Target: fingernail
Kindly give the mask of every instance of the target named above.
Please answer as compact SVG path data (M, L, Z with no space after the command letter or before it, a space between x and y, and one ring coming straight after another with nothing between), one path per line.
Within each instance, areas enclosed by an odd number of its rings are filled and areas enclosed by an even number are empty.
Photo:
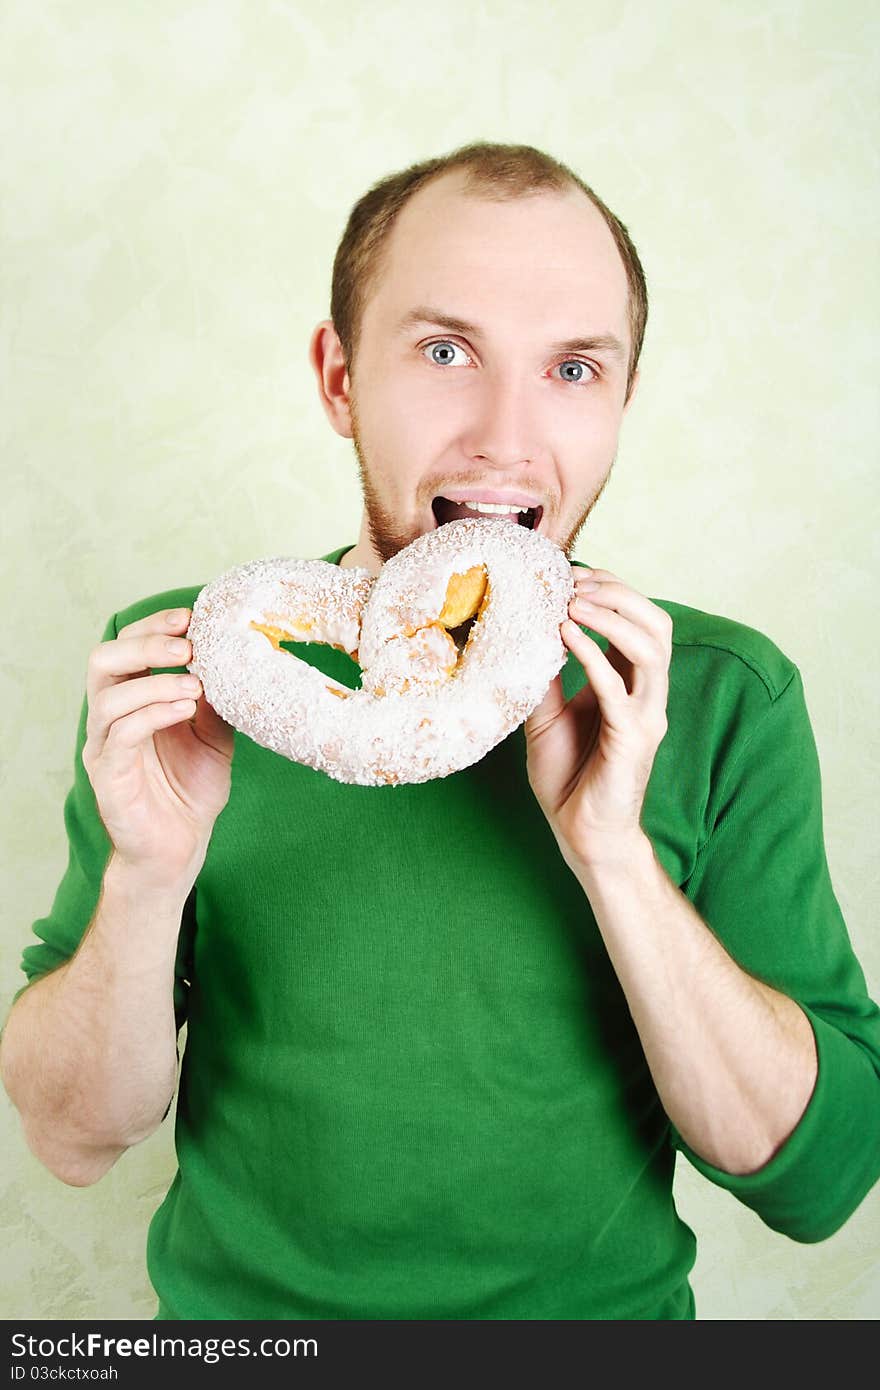
M180 609L170 610L166 615L166 623L177 626L185 617L186 610Z
M185 639L169 639L166 643L166 649L170 654L178 656L185 656L189 654L189 642Z
M599 581L592 580L588 581L582 581L577 584L577 589L580 593L597 591L601 586Z

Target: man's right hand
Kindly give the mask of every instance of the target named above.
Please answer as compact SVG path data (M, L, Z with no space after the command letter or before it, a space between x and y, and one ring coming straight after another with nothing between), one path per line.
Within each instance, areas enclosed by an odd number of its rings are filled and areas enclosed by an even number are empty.
M191 609L154 613L121 629L116 639L99 644L90 654L87 677L88 723L82 761L96 795L98 808L118 860L147 877L155 887L194 882L203 862L216 818L225 806L230 792L234 732L206 702L199 679L189 674L151 674L151 668L184 664L191 659L191 644L185 637Z

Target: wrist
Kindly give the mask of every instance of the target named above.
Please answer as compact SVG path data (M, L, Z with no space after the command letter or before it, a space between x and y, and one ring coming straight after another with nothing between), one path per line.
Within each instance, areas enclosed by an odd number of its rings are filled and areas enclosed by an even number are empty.
M74 977L99 978L105 990L109 981L162 979L164 988L173 984L174 970L184 906L191 887L191 881L170 884L158 883L141 869L134 868L113 853L106 866L95 914L69 964Z
M157 876L155 871L130 863L113 850L105 868L101 899L104 906L113 905L126 912L147 910L153 915L176 917L178 922L201 865L196 866L185 874L177 874L167 879Z
M640 826L629 831L614 833L592 838L588 849L576 852L566 845L561 846L565 862L584 887L624 880L629 882L655 874L659 866L651 840Z

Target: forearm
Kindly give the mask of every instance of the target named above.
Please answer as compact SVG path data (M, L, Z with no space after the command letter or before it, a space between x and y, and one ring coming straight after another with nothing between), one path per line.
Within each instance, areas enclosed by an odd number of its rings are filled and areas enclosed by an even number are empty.
M173 1094L177 1072L176 1033L173 1003L174 967L179 926L187 891L152 893L110 860L94 918L72 960L27 990L14 1005L4 1030L0 1055L4 1085L22 1117L26 1139L34 1154L61 1179L79 1185L97 1180L126 1148L142 1140L159 1125Z
M795 1128L809 1101L817 1075L815 1040L807 1017L791 999L750 976L736 964L658 862L647 837L640 835L626 859L596 870L579 865L573 868L590 902L610 958L622 986L656 1086L666 1112L687 1144L709 1163L731 1173L749 1173L761 1168Z

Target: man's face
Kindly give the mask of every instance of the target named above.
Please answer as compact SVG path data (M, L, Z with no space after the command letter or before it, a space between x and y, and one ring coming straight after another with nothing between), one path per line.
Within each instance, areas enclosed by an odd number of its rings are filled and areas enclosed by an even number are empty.
M462 193L462 175L454 172L421 189L402 210L386 245L386 258L365 306L357 352L348 386L352 433L361 470L367 526L375 555L383 562L428 529L487 505L557 541L568 554L612 467L624 408L630 340L626 273L609 230L592 203L577 189L498 202Z

